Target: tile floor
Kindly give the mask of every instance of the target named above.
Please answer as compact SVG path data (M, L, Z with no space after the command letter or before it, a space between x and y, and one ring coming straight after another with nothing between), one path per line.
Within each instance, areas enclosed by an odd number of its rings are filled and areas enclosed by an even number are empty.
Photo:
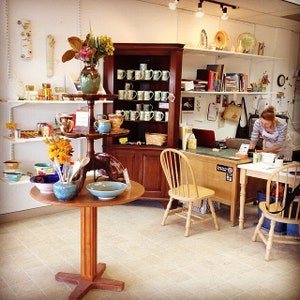
M272 254L272 261L266 262L264 258L265 247L261 242L253 243L251 238L256 220L257 207L246 205L246 230L240 230L236 227L231 227L228 220L229 212L228 207L223 207L217 213L221 227L221 231L215 231L211 222L193 227L190 237L184 238L183 220L168 219L174 224L162 227L160 223L164 212L160 205L147 202L138 201L127 205L100 208L98 215L99 228L98 233L99 239L98 252L99 260L108 263L104 276L126 281L124 292L118 292L91 290L83 300L100 299L152 300L163 299L195 300L200 299L299 299L300 291L300 248L296 246L275 245ZM71 210L32 218L0 225L0 299L10 300L19 299L26 300L67 299L74 286L70 284L55 281L54 276L58 271L79 272L80 266L79 240L80 236L79 228L80 222L79 209Z

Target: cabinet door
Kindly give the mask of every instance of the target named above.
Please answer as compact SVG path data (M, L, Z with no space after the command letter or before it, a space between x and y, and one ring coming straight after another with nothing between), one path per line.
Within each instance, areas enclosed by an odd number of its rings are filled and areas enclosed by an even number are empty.
M145 150L140 151L140 163L141 161L140 169L140 175L139 182L144 186L146 191L144 196L148 198L167 198L167 190L165 177L161 168L159 156L161 151Z
M105 152L107 152L111 154L117 158L122 164L125 168L127 168L130 179L139 182L139 159L137 151L133 149L128 149L108 148L110 149L105 149Z

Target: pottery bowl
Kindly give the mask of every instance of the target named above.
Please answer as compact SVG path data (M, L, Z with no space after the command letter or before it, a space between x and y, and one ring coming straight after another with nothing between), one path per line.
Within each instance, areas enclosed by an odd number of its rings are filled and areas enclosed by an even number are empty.
M36 170L36 174L39 175L53 174L54 172L53 164L51 163L36 163L34 166Z
M78 185L74 182L65 182L57 181L53 186L53 191L57 199L61 201L67 201L72 199L75 197L76 197L78 189L77 186Z
M40 192L44 194L53 193L53 184L59 180L59 178L57 174L47 174L45 175L40 175L34 176L30 178L30 182L35 184L35 185L40 191Z
M124 192L127 187L128 186L124 183L120 182L108 181L100 181L102 182L97 182L89 183L86 187L90 193L94 196L98 197L101 200L109 200L114 198Z
M19 162L15 160L6 160L8 161L4 161L5 168L11 170L13 170L18 169L20 162Z
M16 182L20 181L21 177L22 177L22 173L20 172L7 172L6 175L7 180L10 182Z

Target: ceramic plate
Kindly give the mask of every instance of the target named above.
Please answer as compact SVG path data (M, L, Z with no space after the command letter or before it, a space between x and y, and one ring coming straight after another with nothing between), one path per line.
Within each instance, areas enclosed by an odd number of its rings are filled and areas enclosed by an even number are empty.
M218 31L215 36L214 39L214 43L216 44L217 48L217 49L224 50L222 49L226 48L227 44L229 39L227 33L224 31Z
M253 50L257 43L256 39L254 35L250 33L243 33L239 35L238 40L238 45L241 45L243 49L244 52L248 52L252 50Z

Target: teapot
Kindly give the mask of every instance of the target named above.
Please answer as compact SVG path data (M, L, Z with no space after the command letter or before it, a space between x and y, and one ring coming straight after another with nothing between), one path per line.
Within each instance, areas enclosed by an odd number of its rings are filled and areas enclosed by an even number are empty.
M73 130L74 126L73 115L65 113L60 113L56 114L56 120L59 126L62 133L71 133Z

